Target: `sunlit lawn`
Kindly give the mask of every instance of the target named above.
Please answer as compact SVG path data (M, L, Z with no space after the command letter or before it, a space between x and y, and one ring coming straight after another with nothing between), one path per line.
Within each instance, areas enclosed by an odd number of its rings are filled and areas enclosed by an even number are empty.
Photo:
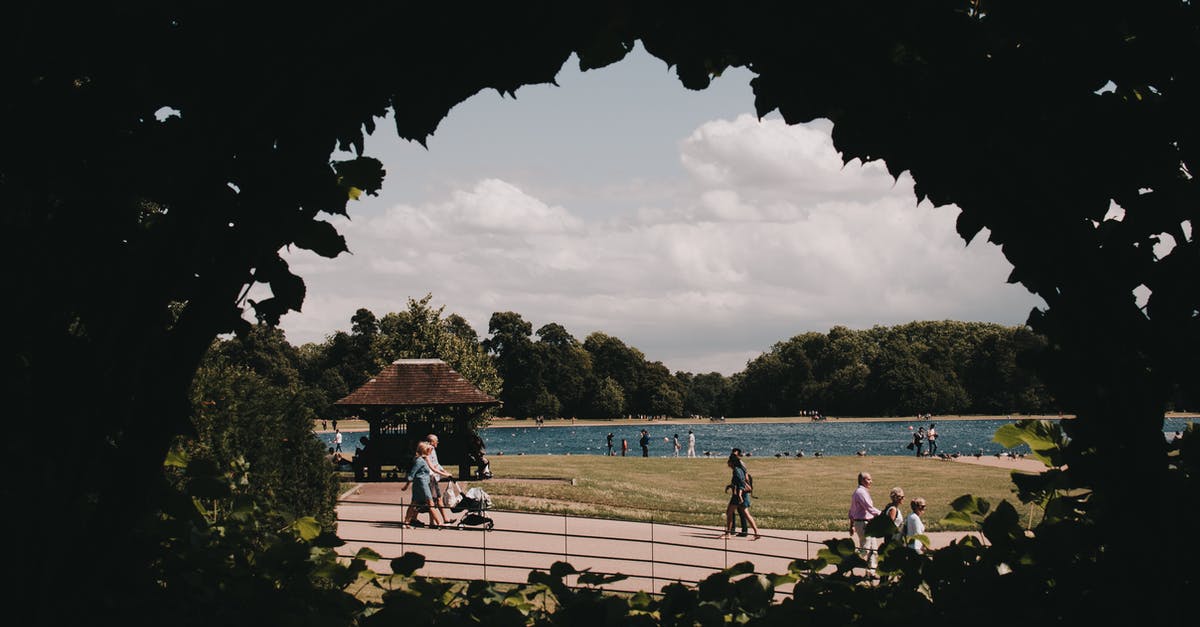
M495 480L478 483L492 497L494 508L697 525L722 526L730 474L722 458L661 458L582 456L525 455L491 457ZM923 496L929 505L924 518L929 531L943 530L937 523L950 509L949 502L966 493L997 502L1006 499L1021 513L1022 523L1039 522L1041 511L1018 502L1008 470L934 459L884 456L863 458L838 456L818 458L746 458L754 482L752 513L762 528L839 531L848 528L847 511L858 471L870 472L873 477L872 498L880 509L888 500L888 491L899 484L908 498ZM563 481L517 481L522 478L559 479ZM903 514L910 513L906 501Z

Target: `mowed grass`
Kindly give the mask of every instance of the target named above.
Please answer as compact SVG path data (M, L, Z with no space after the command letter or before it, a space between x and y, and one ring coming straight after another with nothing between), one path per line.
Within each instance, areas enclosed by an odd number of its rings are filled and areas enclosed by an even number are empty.
M722 527L728 495L724 490L731 476L723 458L661 458L581 456L520 455L491 457L494 480L477 483L491 496L496 509L568 514L629 520ZM904 516L911 512L907 503L914 497L925 497L928 507L924 518L928 531L949 530L938 524L956 498L967 493L990 500L993 506L1006 499L1020 512L1022 524L1036 524L1042 515L1038 508L1021 504L1016 497L1010 470L927 458L878 456L864 458L839 456L815 458L745 458L754 480L752 512L761 528L824 531L847 530L849 502L860 470L873 474L871 493L876 506L882 509L893 486L905 489ZM523 481L519 479L556 479L560 481Z

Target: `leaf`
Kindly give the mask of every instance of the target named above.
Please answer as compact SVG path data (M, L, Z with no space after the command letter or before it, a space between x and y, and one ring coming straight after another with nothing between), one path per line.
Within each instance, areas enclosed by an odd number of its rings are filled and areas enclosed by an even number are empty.
M631 608L645 610L649 609L653 603L653 598L644 591L638 591L629 599L629 605Z
M164 461L164 466L170 467L183 468L187 466L190 457L185 450L178 448L174 448L166 454Z
M345 239L332 224L321 220L305 220L298 226L293 241L296 246L312 251L326 258L334 258L343 252L349 252Z
M338 537L336 533L324 531L314 540L314 545L321 548L335 548L346 545L345 541Z
M956 231L968 245L974 238L974 237L986 226L977 212L964 210L960 212L956 222Z
M379 160L368 157L359 157L355 159L332 163L338 178L338 183L347 190L348 197L356 197L351 194L351 190L358 190L359 195L364 192L370 195L376 195L381 188L386 171Z
M897 530L895 523L882 514L871 519L866 526L866 532L869 537L886 538L893 536Z
M581 47L576 51L579 59L579 69L583 71L601 68L624 59L634 47L633 41L625 41L616 37L595 38L586 46Z
M354 559L369 561L376 561L381 559L381 555L369 547L362 547L355 553Z
M578 583L586 585L603 585L620 581L627 579L629 576L622 574L613 574L609 575L598 573L584 572L578 575Z
M569 563L560 561L557 561L552 564L549 572L551 576L556 578L561 579L569 575L580 573L574 566Z
M731 576L734 576L754 572L754 566L752 562L746 561L742 561L724 570L724 572Z
M306 516L298 519L293 523L293 527L304 541L311 541L318 537L322 531L322 527L315 517L311 516Z
M1045 420L1023 420L1001 426L994 435L993 440L1005 447L1011 448L1023 443L1029 446L1034 457L1041 461L1048 467L1059 467L1063 465L1062 456L1066 441L1060 424Z
M973 527L975 523L974 519L966 513L957 511L950 511L937 523L941 526L954 527Z
M981 527L984 534L994 545L1001 546L1007 545L1024 533L1020 525L1019 514L1011 504L1006 501L1001 501L994 512L985 519Z
M978 498L968 494L958 497L951 503L951 507L954 511L961 512L969 516L976 515L982 516L987 514L990 509L990 503L985 499Z
M423 555L412 552L406 552L400 557L392 560L391 564L391 568L394 573L410 576L417 570L425 565L425 559Z

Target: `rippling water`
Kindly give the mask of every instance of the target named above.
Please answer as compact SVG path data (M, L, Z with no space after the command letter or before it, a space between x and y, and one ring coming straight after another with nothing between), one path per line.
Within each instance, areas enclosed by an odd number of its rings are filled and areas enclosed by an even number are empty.
M912 431L921 426L928 427L928 422L844 422L829 421L790 423L707 423L678 425L654 423L591 426L513 427L486 428L480 432L490 455L505 454L602 455L606 453L605 436L610 432L614 434L614 450L619 456L622 437L629 442L628 455L641 456L638 444L641 428L648 429L650 436L649 455L656 457L672 456L674 452L670 438L678 433L681 445L680 455L686 455L688 429L695 431L697 455L702 456L707 452L714 456L725 456L734 446L750 452L753 456L796 455L855 455L859 450L871 455L914 455L904 447L911 441ZM1028 453L1026 445L1008 450L992 441L993 433L1008 420L955 420L936 423L939 452L990 455L1007 450ZM1171 418L1164 423L1164 434L1181 430L1196 418ZM344 432L343 451L351 454L361 432ZM328 445L332 440L332 434L318 434Z

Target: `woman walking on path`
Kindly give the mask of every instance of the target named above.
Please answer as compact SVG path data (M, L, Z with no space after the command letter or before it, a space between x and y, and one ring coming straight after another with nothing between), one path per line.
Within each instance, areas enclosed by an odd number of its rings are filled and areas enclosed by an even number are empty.
M430 515L430 528L439 528L444 522L437 508L433 506L432 492L430 484L431 470L428 460L429 455L433 448L426 440L417 444L416 455L407 475L402 490L406 490L411 482L412 488L412 499L406 514L404 522L410 525L416 521L420 509L427 509Z
M905 523L904 535L907 542L907 546L919 553L924 551L924 547L920 540L914 537L924 533L925 529L921 515L925 512L926 506L926 500L920 497L916 497L911 502L912 513L908 517Z
M899 507L904 498L904 492L902 488L898 486L891 489L889 494L890 500L889 504L883 509L882 515L892 522L896 529L893 539L900 542L903 534L902 527L905 523L905 519L901 513Z
M734 533L734 516L735 512L745 520L753 531L753 540L757 540L761 537L754 519L748 510L751 490L746 469L740 458L736 453L731 453L726 463L732 471L731 486L732 494L726 512L726 529L724 534L719 537L728 538Z

